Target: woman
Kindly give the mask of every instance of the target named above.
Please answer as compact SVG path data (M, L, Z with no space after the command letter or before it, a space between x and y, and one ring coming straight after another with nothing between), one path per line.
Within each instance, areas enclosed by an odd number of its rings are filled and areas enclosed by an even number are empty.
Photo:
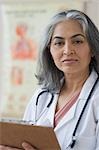
M41 53L39 61L40 62L38 71L37 76L40 86L41 85L39 89L35 92L25 112L24 120L31 121L35 124L38 125L52 126L53 127L62 150L99 150L99 93L98 95L99 87L98 76L99 70L98 66L99 64L98 60L99 52L99 32L95 26L86 14L77 10L69 10L58 13L54 16L48 26L42 41L41 49L40 53ZM33 149L33 147L27 143L23 143L22 145L25 150ZM6 149L6 147L1 146L2 149Z

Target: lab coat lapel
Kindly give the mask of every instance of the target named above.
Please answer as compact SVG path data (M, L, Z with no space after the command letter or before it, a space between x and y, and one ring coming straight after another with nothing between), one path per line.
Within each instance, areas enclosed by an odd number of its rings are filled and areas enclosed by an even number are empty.
M54 97L53 102L50 107L46 115L46 120L50 120L49 121L52 127L54 126L54 119L55 111L56 107L55 109L57 103L58 95L59 94L55 94Z
M77 102L76 102L65 115L61 120L56 127L56 130L63 126L63 125L68 123L74 118L77 105ZM83 102L84 102L84 101L83 100Z
M61 127L65 124L69 123L71 119L72 120L75 116L76 114L77 116L77 121L81 113L85 103L86 103L86 101L88 97L95 82L97 78L97 75L95 71L93 71L86 82L85 83L82 89L77 101L76 102L66 114L61 120L57 126L56 125L56 130Z

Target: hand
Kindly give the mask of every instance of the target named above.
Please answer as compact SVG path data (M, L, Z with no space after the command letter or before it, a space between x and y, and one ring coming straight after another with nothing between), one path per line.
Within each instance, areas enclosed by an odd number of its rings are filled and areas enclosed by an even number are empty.
M7 146L1 145L0 146L0 150L20 150L20 149Z
M23 149L28 150L38 150L32 146L28 143L27 142L23 142L22 145Z
M23 142L22 145L23 149L26 150L38 150L36 148L32 147L29 143ZM20 149L11 147L2 145L0 145L0 150L22 150Z

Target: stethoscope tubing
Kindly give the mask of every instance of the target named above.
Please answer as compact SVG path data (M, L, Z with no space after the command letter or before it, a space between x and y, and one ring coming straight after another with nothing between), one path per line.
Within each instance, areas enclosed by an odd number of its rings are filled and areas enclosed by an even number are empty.
M98 83L99 77L99 76L98 76L90 92L85 104L79 117L74 130L72 136L72 141L70 145L71 149L72 148L75 146L76 140L76 132L78 128L80 121L83 115L86 108L91 97L93 92L94 92L94 89L97 83ZM41 117L44 112L49 108L52 103L54 98L54 94L52 93L51 93L51 97L50 101L47 105L46 107L47 109L44 109L44 110L41 114L39 118ZM37 112L37 107L39 99L40 96L45 93L48 92L50 93L48 90L44 90L40 92L37 97L36 104L36 110ZM38 119L37 120L35 116L35 123Z
M38 94L36 102L36 111L35 115L36 113L35 118L35 125L36 123L41 117L48 109L52 103L54 98L54 94L49 92L48 90L43 90L45 91L42 91ZM39 117L37 119L37 108L39 97L43 94L47 92L48 92L52 95L51 96L50 100L45 109L41 112Z
M79 117L74 130L72 136L72 141L70 147L73 148L75 144L76 140L75 136L76 134L77 129L79 125L81 119L87 106L89 101L91 97L95 87L98 82L99 78L99 76L98 76L90 92L85 104Z

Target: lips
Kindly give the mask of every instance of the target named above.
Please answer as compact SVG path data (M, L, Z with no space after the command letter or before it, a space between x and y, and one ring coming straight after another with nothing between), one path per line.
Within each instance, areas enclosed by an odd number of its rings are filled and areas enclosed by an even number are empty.
M62 60L62 63L66 65L73 65L77 63L79 61L77 59L69 58L71 59L66 59Z
M62 60L62 62L74 62L79 60L76 59L66 59Z

